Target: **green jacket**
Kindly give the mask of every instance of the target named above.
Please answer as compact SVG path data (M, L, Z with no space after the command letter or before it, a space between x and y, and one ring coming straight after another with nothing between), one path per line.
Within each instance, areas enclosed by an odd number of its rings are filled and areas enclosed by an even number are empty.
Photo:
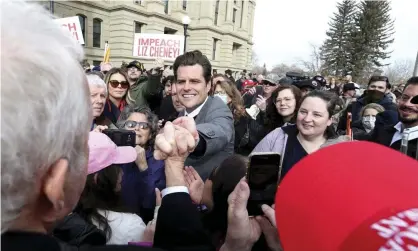
M149 107L148 101L152 96L156 95L160 92L162 87L161 80L161 74L152 75L150 74L147 76L141 76L135 84L130 87L127 97L127 102L132 105L139 107L145 106Z

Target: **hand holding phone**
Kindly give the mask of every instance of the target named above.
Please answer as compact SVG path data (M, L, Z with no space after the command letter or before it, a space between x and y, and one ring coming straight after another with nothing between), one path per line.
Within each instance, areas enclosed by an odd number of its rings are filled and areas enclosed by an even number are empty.
M250 216L263 215L261 205L265 204L271 206L274 202L276 191L278 186L280 170L280 162L281 158L280 154L276 153L255 153L250 156L250 162L249 167L247 171L247 180L250 190L250 196L247 205L247 209Z

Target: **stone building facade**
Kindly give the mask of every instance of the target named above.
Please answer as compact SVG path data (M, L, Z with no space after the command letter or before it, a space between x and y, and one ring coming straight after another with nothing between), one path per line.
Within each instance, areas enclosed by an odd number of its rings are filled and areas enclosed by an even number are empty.
M152 60L140 59L132 56L134 33L152 33L184 35L182 19L186 15L190 17L191 21L188 27L187 46L187 51L198 49L208 56L213 66L220 73L227 69L237 72L251 68L253 28L255 8L256 4L255 0L138 0L128 1L96 0L94 1L45 1L40 3L50 10L59 18L74 16L79 16L85 41L85 53L87 61L91 64L98 65L102 60L106 40L110 44L111 48L110 62L115 66L121 65L122 61L129 62L135 59L143 62L146 68L151 66ZM168 66L174 62L167 62Z

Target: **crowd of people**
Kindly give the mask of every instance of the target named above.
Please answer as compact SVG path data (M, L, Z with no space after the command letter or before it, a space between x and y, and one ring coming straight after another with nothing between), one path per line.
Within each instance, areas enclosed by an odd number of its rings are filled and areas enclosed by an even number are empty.
M405 140L404 130L418 130L418 77L412 77L407 81L393 86L386 76L372 76L366 86L355 82L348 74L341 83L332 77L315 76L311 78L299 79L270 73L265 76L245 72L235 81L229 69L223 74L213 74L211 63L201 51L191 51L178 56L171 67L158 58L148 70L137 60L121 67L114 67L108 63L92 69L81 66L84 49L60 29L48 13L36 4L18 0L1 3L2 23L1 63L2 82L1 105L2 110L1 143L1 245L4 250L213 250L229 251L268 250L302 251L367 250L418 250L417 226L418 222L417 138L414 134ZM279 153L281 157L275 205L260 205L262 216L248 215L247 204L251 191L246 178L251 155L268 152ZM119 146L103 132L110 129L134 132L134 146Z

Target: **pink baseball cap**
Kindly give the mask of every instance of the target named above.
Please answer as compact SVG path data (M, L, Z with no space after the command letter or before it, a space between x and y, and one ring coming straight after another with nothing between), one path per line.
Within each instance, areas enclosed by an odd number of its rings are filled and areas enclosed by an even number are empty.
M323 251L403 250L411 250L418 247L418 194L418 165L417 161L390 148L372 143L357 141L329 146L305 157L292 168L281 183L276 194L276 218L279 235L283 245L283 249L287 251L304 251L308 250Z
M136 149L130 146L125 146L119 147L106 135L102 133L96 132L90 132L89 137L88 146L89 144L89 154L88 171L88 175L99 171L113 164L122 164L134 162L137 157Z

